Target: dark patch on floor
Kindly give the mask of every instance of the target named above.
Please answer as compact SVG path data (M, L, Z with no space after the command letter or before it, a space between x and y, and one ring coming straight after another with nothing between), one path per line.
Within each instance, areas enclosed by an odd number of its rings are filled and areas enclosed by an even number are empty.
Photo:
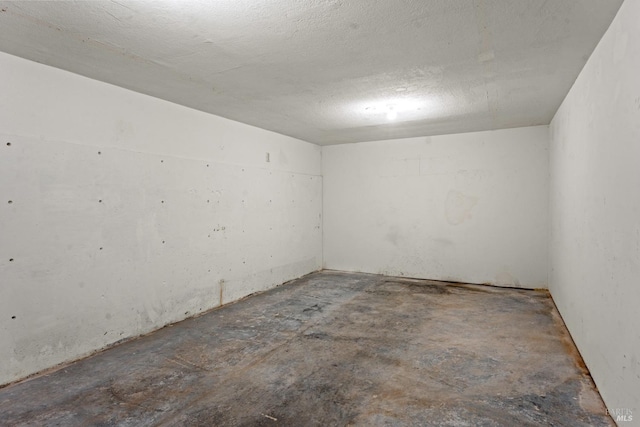
M50 374L0 389L0 420L2 425L199 426L547 426L608 426L613 425L547 293L541 292L442 284L430 281L394 279L377 275L318 272L283 286L113 348Z

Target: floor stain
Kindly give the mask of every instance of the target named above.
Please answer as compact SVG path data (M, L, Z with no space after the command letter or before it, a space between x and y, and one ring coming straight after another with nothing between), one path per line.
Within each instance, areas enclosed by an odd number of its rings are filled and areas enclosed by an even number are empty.
M542 292L324 271L308 275L291 283L125 343L51 373L0 389L0 418L4 425L203 426L410 426L509 425L532 426L564 425L579 426L613 426L601 399L550 298Z

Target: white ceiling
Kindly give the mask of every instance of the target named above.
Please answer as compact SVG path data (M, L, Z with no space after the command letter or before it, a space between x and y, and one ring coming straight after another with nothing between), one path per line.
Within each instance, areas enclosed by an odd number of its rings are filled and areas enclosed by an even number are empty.
M62 2L0 1L0 50L184 105L319 144L328 144L548 124L582 67L619 8L621 0L191 0L141 1L108 1ZM396 109L396 120L387 119L388 109Z

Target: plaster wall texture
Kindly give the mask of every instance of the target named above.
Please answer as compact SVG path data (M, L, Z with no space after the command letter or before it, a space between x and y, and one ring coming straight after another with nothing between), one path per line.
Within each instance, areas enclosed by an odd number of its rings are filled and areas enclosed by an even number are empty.
M316 145L191 109L0 52L0 151L0 278L0 385L63 362L71 360L128 337L136 336L321 268L322 200L321 149Z
M640 79L640 0L626 0L556 114L550 126L550 205L551 215L550 238L550 291L610 411L629 409L636 424L640 424L640 336L639 321L640 285Z
M548 172L548 126L538 126L503 130L328 146L323 147L324 267L332 269L473 283L486 283L518 287L538 288L547 286Z

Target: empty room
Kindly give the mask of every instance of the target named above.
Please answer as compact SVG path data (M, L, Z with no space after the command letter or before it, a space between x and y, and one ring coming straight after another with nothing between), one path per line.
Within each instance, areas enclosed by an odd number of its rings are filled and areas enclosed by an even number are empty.
M0 1L0 426L640 426L640 0L96 0L92 1Z

